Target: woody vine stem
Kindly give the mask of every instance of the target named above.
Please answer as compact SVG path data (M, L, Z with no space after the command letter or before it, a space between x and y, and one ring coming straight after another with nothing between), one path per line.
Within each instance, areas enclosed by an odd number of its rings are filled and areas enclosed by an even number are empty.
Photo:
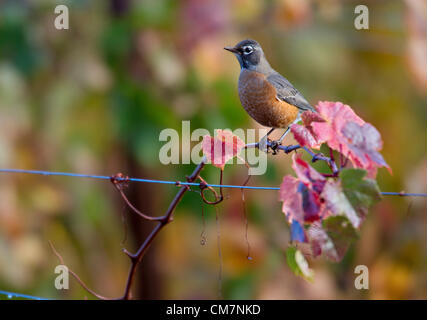
M142 259L156 237L163 228L173 220L173 214L177 206L182 199L186 192L190 190L189 185L182 185L178 182L175 184L180 188L163 216L154 217L144 214L130 203L123 190L129 182L127 177L120 173L110 177L110 180L122 197L127 205L137 214L142 218L149 221L156 221L156 225L135 253L130 252L124 248L123 251L129 258L131 263L129 270L125 287L123 294L115 300L128 300L132 298L131 294L131 290L135 277L136 270ZM205 159L193 170L190 176L186 177L187 182L201 181L199 187L201 191L200 194L204 202L208 204L215 205L223 201L224 198L221 186L219 195L212 187L207 186L206 182L200 175L201 172L205 165ZM323 175L335 177L339 175L339 170L332 155L328 157L320 153L315 153L310 149L296 145L284 146L278 145L275 151L280 150L286 154L299 149L304 149L312 158L313 163L319 160L327 162L330 168L332 173ZM98 298L104 300L113 299L101 295L89 288L79 277L75 272L69 270L72 275L86 291ZM209 201L205 198L204 193L205 189L209 189L215 197L215 201ZM52 250L63 265L64 263L63 259L50 242ZM259 144L246 144L246 148L254 147L259 149ZM223 169L220 172L220 185L223 185ZM267 145L272 148L272 143L268 140ZM341 168L346 165L341 161ZM248 183L248 178L244 184Z

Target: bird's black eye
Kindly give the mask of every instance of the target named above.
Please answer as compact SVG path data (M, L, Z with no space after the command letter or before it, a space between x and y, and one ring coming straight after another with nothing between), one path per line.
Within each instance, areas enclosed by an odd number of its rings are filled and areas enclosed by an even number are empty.
M243 53L246 55L252 53L254 49L253 48L252 46L246 46L242 48Z

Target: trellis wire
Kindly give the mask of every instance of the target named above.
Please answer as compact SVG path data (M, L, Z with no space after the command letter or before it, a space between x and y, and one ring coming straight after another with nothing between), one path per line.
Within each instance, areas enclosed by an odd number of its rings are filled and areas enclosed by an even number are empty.
M8 299L19 298L21 298L31 300L49 300L51 299L35 296L29 295L12 292L11 292L0 290L0 295L8 296L7 297Z
M111 180L110 176L83 174L64 172L57 172L37 170L11 169L0 169L0 173L17 173L50 176L60 176L106 180ZM152 179L135 178L129 177L131 178L123 178L123 180L134 182L164 184L186 186L200 186L199 183L184 182ZM263 190L280 190L279 187L246 186L240 185L230 185L208 184L204 187L211 187L234 188L242 189ZM20 298L34 300L49 300L49 299L40 297L17 293L0 290L0 295L4 295L11 299L15 297ZM423 197L427 197L427 193L416 193L394 192L381 192L382 195L387 196L400 196ZM116 177L119 181L121 179Z
M0 169L0 173L16 173L31 174L49 176L65 176L70 177L85 178L106 180L110 180L112 178L110 176L83 174L64 172L57 172L37 170L11 169ZM188 186L200 186L200 183L177 181L151 179L135 178L130 177L128 178L123 178L123 180L134 182L148 183L167 184L171 185ZM252 190L280 190L280 187L249 186L235 185L205 184L206 187L247 189ZM427 197L427 193L416 193L394 192L381 192L382 195L387 196L399 196L422 197ZM115 179L120 180L120 177Z

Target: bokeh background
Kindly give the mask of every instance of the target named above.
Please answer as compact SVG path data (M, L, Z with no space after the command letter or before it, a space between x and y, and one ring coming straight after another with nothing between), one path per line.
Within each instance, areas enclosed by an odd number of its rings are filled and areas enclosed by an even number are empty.
M162 165L159 161L159 132L166 127L181 131L181 120L191 120L191 129L205 128L212 132L217 128L259 128L241 108L237 94L238 62L222 48L246 38L258 39L273 67L288 77L313 105L319 100L341 101L352 106L361 117L378 128L384 140L383 156L393 169L393 176L382 168L377 178L382 191L427 192L427 3L422 0L387 0L363 1L370 9L370 30L354 29L354 8L362 1L314 0L188 0L32 1L2 0L0 4L0 167L73 172L108 175L121 172L134 177L181 180L194 169L194 165ZM341 263L333 264L322 259L309 260L316 276L313 284L297 277L287 267L284 252L289 244L289 229L274 191L249 191L245 192L252 261L248 260L241 190L226 190L227 199L217 209L203 205L197 192L189 192L177 209L174 221L161 232L139 268L134 294L135 298L191 299L212 298L251 299L423 299L427 298L427 202L419 198L387 197L374 207L363 226L360 237ZM71 278L69 290L59 291L54 288L54 268L59 262L47 244L50 239L71 268L93 289L107 297L121 296L130 262L120 249L135 250L154 225L137 218L126 206L109 182L74 178L0 174L0 289L52 298L71 299L92 298ZM138 208L149 214L158 215L165 211L177 190L175 186L131 183L126 192ZM290 173L290 156L269 157L267 174L251 178L251 185L279 185L284 175ZM370 290L360 291L354 288L354 267L359 264L368 266L370 273ZM70 30L55 30L54 7L66 3L70 12ZM244 165L226 166L225 183L240 184L247 178ZM211 183L218 183L218 168L205 168L202 176ZM202 234L206 235L206 244L201 246ZM221 258L217 246L218 235L221 247ZM289 134L286 143L293 143Z

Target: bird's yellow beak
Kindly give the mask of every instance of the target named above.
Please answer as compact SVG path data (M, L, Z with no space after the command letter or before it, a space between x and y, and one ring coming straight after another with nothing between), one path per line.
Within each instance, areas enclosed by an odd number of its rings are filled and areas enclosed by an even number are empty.
M233 47L224 47L224 49L233 53L239 54L239 50L237 48Z

